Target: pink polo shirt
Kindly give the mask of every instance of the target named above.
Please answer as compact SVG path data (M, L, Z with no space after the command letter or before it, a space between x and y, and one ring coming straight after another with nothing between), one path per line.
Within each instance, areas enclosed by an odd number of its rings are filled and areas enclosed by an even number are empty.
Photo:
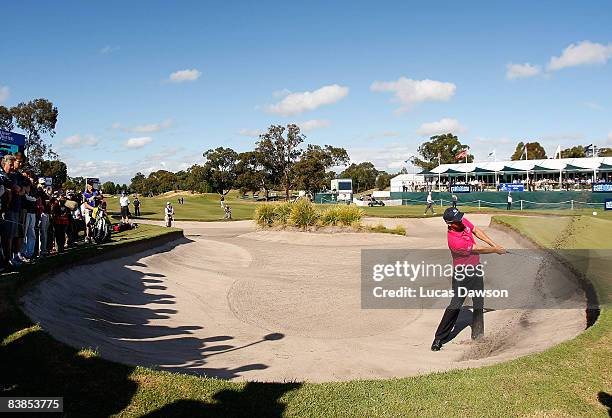
M465 228L461 232L449 230L447 236L449 249L450 249L453 260L453 266L462 265L476 265L480 263L480 255L471 252L473 247L475 244L475 240L473 234L474 225L463 216L462 222Z

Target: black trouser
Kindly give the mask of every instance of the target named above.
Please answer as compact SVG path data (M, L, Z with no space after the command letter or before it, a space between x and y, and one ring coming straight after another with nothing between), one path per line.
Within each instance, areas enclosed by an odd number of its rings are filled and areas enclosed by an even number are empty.
M479 275L473 275L469 276L466 274L464 279L460 281L453 278L452 283L452 287L454 294L450 302L443 315L439 325L436 331L435 338L443 341L448 338L456 322L466 296L458 296L458 288L463 287L469 290L484 290L483 276ZM484 299L481 297L473 297L472 339L484 334L484 320L483 315Z
M453 201L452 203L452 207L455 208L457 207L457 201Z
M139 217L140 215L140 211L139 206L135 205L134 208L134 215L135 217Z
M507 205L507 210L510 210L512 205L512 203L508 202Z
M66 229L67 225L61 224L55 224L54 226L55 238L57 253L65 251L64 250L66 239Z

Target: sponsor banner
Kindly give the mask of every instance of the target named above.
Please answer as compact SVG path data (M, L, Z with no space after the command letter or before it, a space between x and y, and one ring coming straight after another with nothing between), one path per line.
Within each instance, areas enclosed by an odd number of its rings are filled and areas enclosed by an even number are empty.
M508 183L501 183L500 186L500 191L515 192L523 192L524 190L524 185L522 184Z
M612 210L612 199L606 199L604 205L604 209L607 210Z
M593 299L584 289L584 277L599 280L598 273L608 271L612 250L564 250L520 249L510 250L505 254L472 255L455 265L448 249L398 250L364 249L361 253L361 308L366 309L444 309L452 303L469 298L468 305L482 304L485 309L584 309L610 305L611 294L604 292L598 295L599 301Z
M603 193L607 193L612 192L612 183L595 183L597 184L592 184L592 192Z
M452 186L451 187L451 193L469 193L472 191L471 190L469 185L454 185Z
M25 141L25 136L21 134L16 133L3 130L0 130L0 156L3 156L7 154L11 154L15 153L19 151L24 153Z

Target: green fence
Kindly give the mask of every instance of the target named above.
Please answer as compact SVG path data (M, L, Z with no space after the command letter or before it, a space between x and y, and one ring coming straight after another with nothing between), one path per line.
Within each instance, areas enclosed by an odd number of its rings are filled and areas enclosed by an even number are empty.
M612 198L612 193L594 193L590 191L540 191L536 192L512 192L513 204L513 209L575 209L589 207L602 207L606 199ZM483 207L495 207L502 208L507 206L507 192L472 192L468 193L455 193L458 199L458 205L462 206ZM391 192L391 199L401 199L403 205L421 205L426 204L427 193L421 192ZM451 204L451 193L443 192L432 192L432 197L437 205L446 206Z

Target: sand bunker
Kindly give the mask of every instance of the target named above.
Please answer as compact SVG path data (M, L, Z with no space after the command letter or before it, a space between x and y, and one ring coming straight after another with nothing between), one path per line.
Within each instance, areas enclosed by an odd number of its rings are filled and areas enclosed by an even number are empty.
M390 378L494 363L544 349L579 334L585 327L584 309L544 310L499 310L485 313L487 338L477 343L470 341L470 311L462 311L457 325L458 335L438 353L428 350L442 311L438 309L365 310L360 307L360 250L366 248L413 249L446 248L444 224L438 219L390 220L368 219L369 223L403 224L410 237L364 233L316 234L282 231L258 231L251 222L213 223L179 222L188 238L150 251L89 266L79 266L41 282L27 293L22 300L25 311L54 337L76 348L89 347L97 350L102 357L119 362L239 380L276 381L330 381L363 378ZM520 244L504 232L488 229L490 235L508 248L520 248ZM489 215L469 215L475 224L484 227L489 224Z

